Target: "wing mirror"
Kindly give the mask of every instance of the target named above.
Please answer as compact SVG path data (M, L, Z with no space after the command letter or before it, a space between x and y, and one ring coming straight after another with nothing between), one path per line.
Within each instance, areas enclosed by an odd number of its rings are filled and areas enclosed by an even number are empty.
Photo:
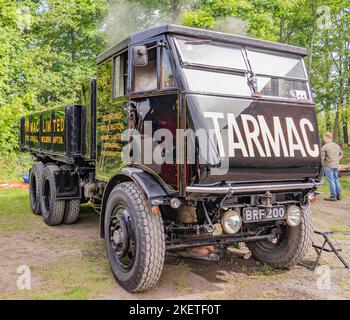
M137 45L132 48L132 61L134 66L139 66L137 67L146 66L148 63L148 54L146 46L141 45Z

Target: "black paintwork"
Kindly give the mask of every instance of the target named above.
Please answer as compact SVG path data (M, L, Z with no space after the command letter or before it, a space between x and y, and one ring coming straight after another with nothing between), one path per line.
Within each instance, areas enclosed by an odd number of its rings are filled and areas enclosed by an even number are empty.
M56 195L57 200L58 199L75 199L73 198L80 199L81 197L81 190L79 182L80 182L79 176L78 174L73 172L69 169L67 170L60 170L55 172Z
M171 35L177 35L209 39L220 42L257 48L303 56L307 55L307 49L276 43L204 30L172 25L166 25L136 33L103 53L97 58L98 70L98 79L86 82L83 86L83 96L82 103L86 108L76 106L64 115L69 119L64 136L64 148L52 144L53 132L45 133L41 131L21 133L22 147L38 154L45 154L53 158L73 164L77 157L88 159L96 159L96 178L107 182L125 166L118 156L103 156L104 151L115 151L104 148L101 139L103 126L111 123L106 115L119 115L111 124L120 124L120 129L106 132L116 136L125 128L142 127L142 122L135 122L126 111L129 108L137 110L143 102L148 101L153 115L150 119L156 124L172 130L194 126L203 120L188 97L186 80L183 76L180 61ZM167 42L166 50L169 56L177 87L168 89L159 88L147 91L132 92L133 76L131 62L128 66L128 80L125 95L117 98L113 97L114 80L111 74L114 70L113 59L125 50L129 50L134 44L145 44L158 41ZM223 181L253 181L298 180L306 178L315 178L319 175L320 159L293 159L290 163L285 159L242 159L237 157L230 159L230 170L227 176L219 178ZM141 163L131 164L143 169L166 186L167 192L177 191L184 196L186 186L196 183L211 184L219 181L209 174L205 175L206 167L202 166L198 177L198 169L190 165L165 165L158 167ZM316 125L316 120L313 102L286 102L279 99L229 96L233 100L242 102L248 99L249 105L244 112L254 115L258 113L268 116L274 111L276 115L288 114L292 117L298 117L300 112L307 112L311 121ZM50 111L41 114L39 121L36 114L25 119L24 128L28 122L38 122L39 126L47 119L53 120L55 115ZM184 162L184 140L179 150L174 150ZM211 154L214 166L218 164L217 153L212 147ZM49 134L51 138L50 143L44 143L41 137ZM313 137L314 141L318 140L317 130ZM37 134L39 145L34 141ZM115 138L110 143L118 143ZM156 54L159 58L159 47ZM158 66L157 74L161 74Z
M82 114L82 121L86 120L85 121L85 125L82 126L82 137L85 137L82 142L86 142L82 144L84 157L87 159L96 159L96 113L97 105L96 96L97 82L96 78L92 78L84 81L82 85L82 89L80 101L80 105L86 106L86 109L82 110L83 112L86 111L86 114Z
M176 163L175 163L177 155L176 142L176 130L179 126L178 115L178 97L177 93L168 93L170 94L154 95L147 97L137 98L135 97L131 99L129 104L132 111L132 115L129 119L129 128L138 130L143 136L145 128L144 127L145 121L152 124L152 128L150 128L154 134L155 130L166 129L170 130L174 138L173 145L175 146L172 153L173 163L159 165L155 163L149 164L145 163L144 158L144 151L142 148L140 155L141 160L132 163L136 165L140 165L152 173L158 176L168 184L168 189L170 190L179 191L179 182L178 169ZM159 144L155 142L152 145L152 150L147 150L149 155L153 156L153 150Z
M81 117L86 115L86 106L74 105L71 106L60 107L50 110L37 113L21 119L21 131L21 136L25 138L22 147L23 150L27 150L37 155L42 158L48 157L52 159L72 164L79 158L84 157L84 151L85 139L83 127L85 126L85 119Z
M207 170L207 165L202 165L199 172L191 165L186 166L188 173L186 176L186 181L189 185L193 180L197 183L210 184L217 183L222 181L231 182L256 181L297 180L303 180L309 178L315 179L319 176L320 170L320 156L314 157L303 157L299 151L295 151L295 156L291 158L283 156L281 151L281 157L275 157L271 149L272 157L261 157L258 152L254 145L255 157L243 157L241 150L236 151L235 157L229 157L229 172L223 176L213 176ZM268 126L272 132L273 122L273 117L277 116L281 119L288 117L292 118L296 124L303 118L309 120L312 124L316 124L316 114L313 106L279 102L274 102L258 100L210 96L208 95L186 94L187 127L194 130L205 127L208 131L214 129L211 121L203 117L203 112L220 112L224 114L229 113L233 114L237 120L239 129L243 134L242 122L240 118L241 113L256 117L258 115L264 117ZM221 164L221 160L219 156L216 142L215 140L208 144L208 163L209 167L215 167ZM319 145L319 135L316 125L314 132L308 132L308 140L311 145ZM227 122L224 120L220 120L221 130L227 129ZM287 132L282 120L282 128L284 136L287 137ZM227 141L225 136L223 140L227 156ZM263 144L262 138L260 133L259 138L259 142ZM246 145L246 136L242 134L243 139ZM300 127L297 132L301 136ZM304 148L306 142L302 140ZM187 148L196 148L192 145Z
M203 38L223 42L232 43L240 45L244 45L256 48L269 49L281 52L289 53L306 56L308 51L304 48L263 40L256 39L240 36L232 35L224 33L188 27L170 24L167 25L159 26L135 33L121 42L110 48L97 57L97 64L98 64L109 58L119 52L127 48L128 46L141 43L141 44L150 39L161 35L170 34L184 35L186 36Z

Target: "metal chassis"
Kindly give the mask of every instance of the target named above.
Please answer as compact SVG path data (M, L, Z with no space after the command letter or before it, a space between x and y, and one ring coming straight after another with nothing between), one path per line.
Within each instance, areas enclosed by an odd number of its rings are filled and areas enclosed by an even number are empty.
M177 243L174 241L176 243L166 243L166 249L169 251L183 249L187 248L204 246L209 245L229 245L240 242L247 242L263 240L271 240L276 236L273 234L264 235L260 235L249 233L245 233L238 235L227 235L200 237L195 237L182 240Z

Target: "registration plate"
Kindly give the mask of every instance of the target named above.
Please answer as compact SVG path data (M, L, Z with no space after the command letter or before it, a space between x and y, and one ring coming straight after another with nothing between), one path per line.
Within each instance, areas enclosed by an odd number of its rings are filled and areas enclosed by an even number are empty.
M267 221L283 219L285 219L286 211L284 206L274 206L269 208L249 207L243 209L243 221L246 223L256 222Z

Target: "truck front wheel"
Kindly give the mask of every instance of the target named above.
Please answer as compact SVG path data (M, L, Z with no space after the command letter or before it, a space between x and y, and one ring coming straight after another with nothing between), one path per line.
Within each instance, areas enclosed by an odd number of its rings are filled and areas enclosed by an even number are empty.
M160 277L164 265L165 249L165 239L163 223L161 215L154 216L150 211L143 193L131 182L127 182L116 185L109 196L106 208L104 224L104 230L107 253L110 265L114 276L120 285L128 291L133 292L143 291L155 285Z
M41 198L42 180L44 168L44 164L41 162L38 162L34 163L30 171L30 179L29 192L30 204L32 212L36 215L40 215L41 213L40 200Z
M279 225L276 239L272 240L265 240L253 242L247 244L255 259L263 263L269 264L273 267L282 269L291 267L301 262L312 244L313 230L313 222L310 208L308 207L303 210L301 221L297 227L290 227L286 225Z

